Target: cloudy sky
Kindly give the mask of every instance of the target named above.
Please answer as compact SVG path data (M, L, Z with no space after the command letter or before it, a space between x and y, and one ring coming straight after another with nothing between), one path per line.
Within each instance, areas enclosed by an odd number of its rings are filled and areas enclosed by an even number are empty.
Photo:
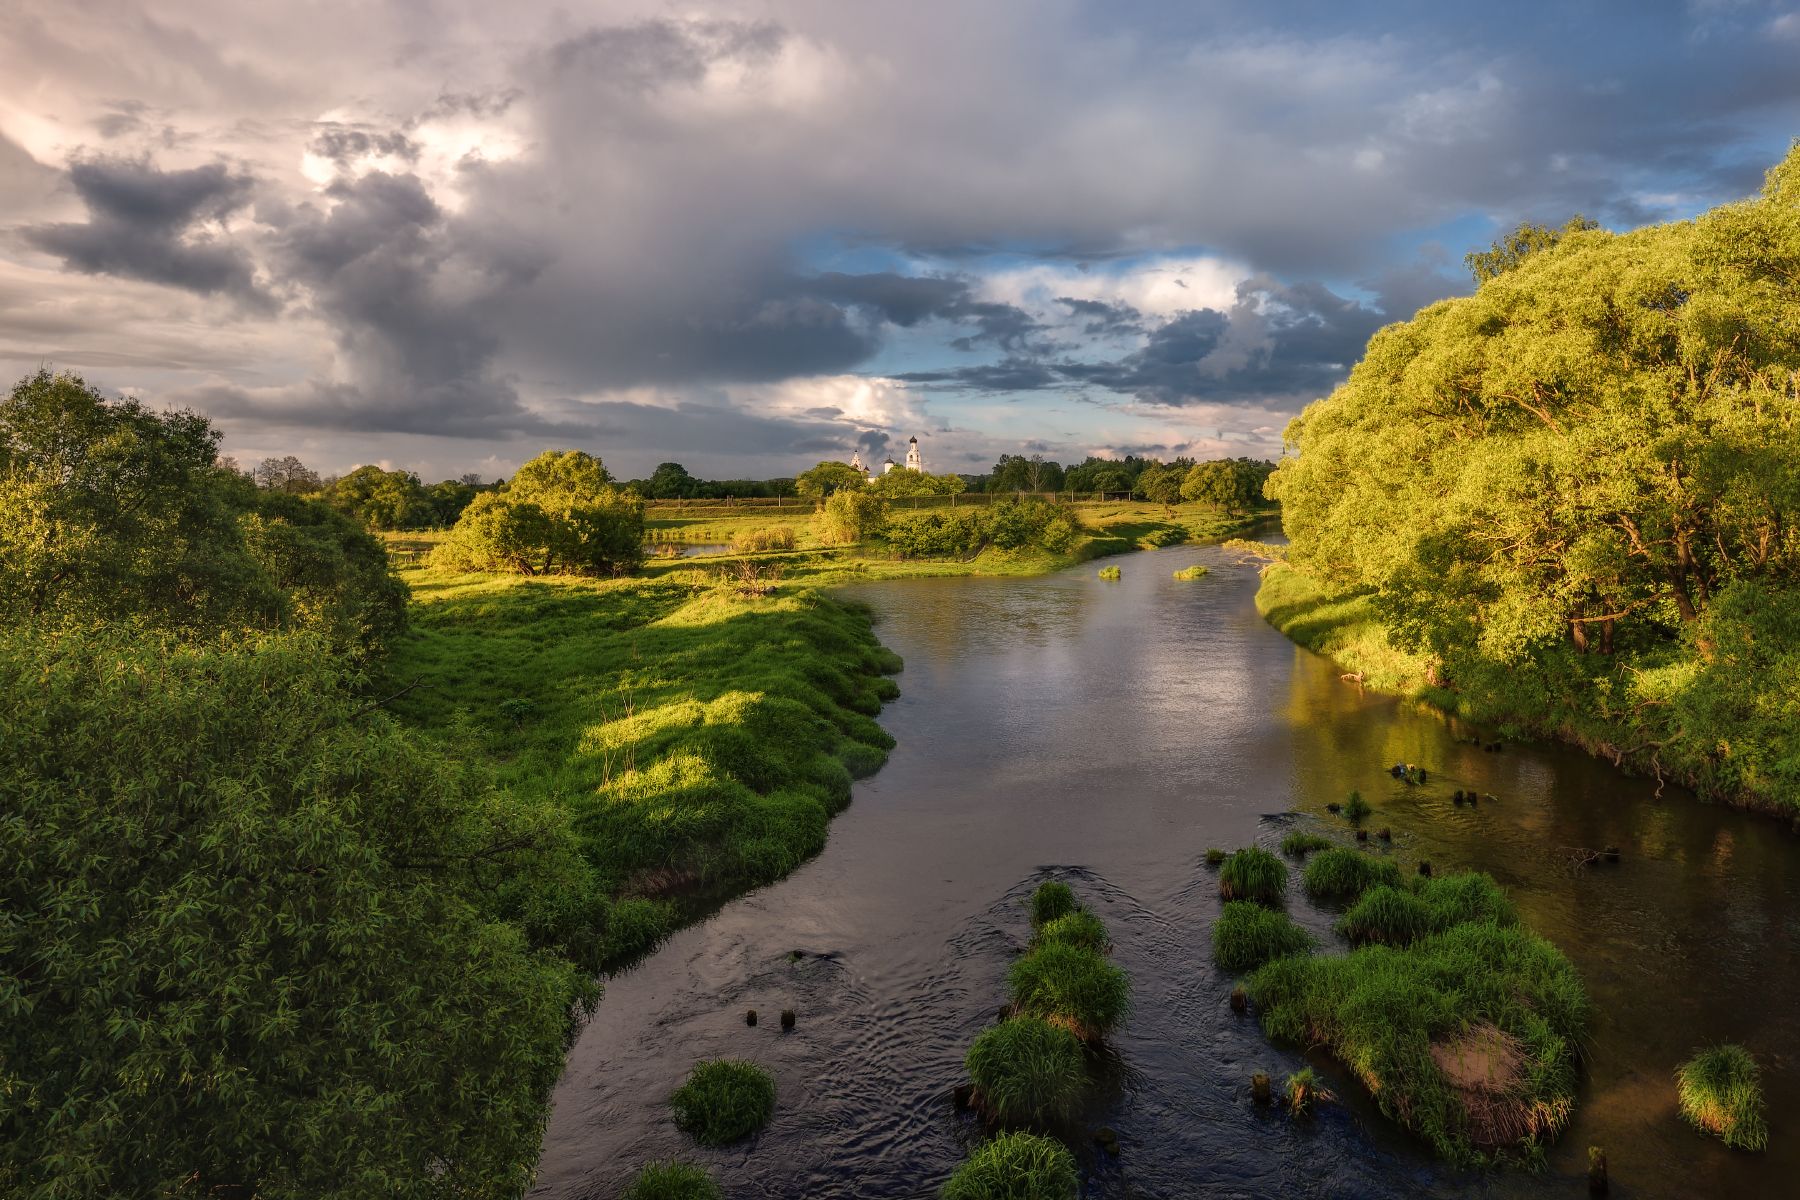
M1725 0L1484 4L1307 2L701 0L691 4L433 0L247 4L239 0L11 0L0 40L0 366L14 378L48 361L116 391L211 414L240 460L290 452L329 472L372 460L437 478L473 470L495 476L547 446L582 446L630 477L671 458L706 476L768 477L861 449L882 458L917 433L932 470L982 470L999 454L1276 454L1285 419L1339 380L1372 330L1469 285L1460 257L1524 218L1557 222L1579 210L1616 229L1682 217L1751 192L1800 129L1800 4Z

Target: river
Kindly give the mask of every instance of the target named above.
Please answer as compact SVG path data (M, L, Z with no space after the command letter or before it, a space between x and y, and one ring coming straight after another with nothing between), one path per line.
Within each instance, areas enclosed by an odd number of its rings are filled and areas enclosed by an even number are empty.
M1116 1039L1115 1084L1087 1121L1118 1130L1118 1158L1081 1144L1088 1197L1585 1195L1586 1147L1607 1150L1616 1197L1781 1196L1800 1178L1797 1069L1800 1064L1800 853L1782 827L1637 780L1566 748L1517 745L1486 754L1437 714L1363 692L1266 625L1252 607L1257 572L1217 547L1180 547L1118 558L1122 580L1098 580L1094 564L1035 579L910 579L855 588L877 611L879 636L906 659L901 695L881 716L899 746L832 825L827 849L803 868L679 933L635 969L613 978L556 1091L535 1197L610 1199L644 1160L677 1156L709 1166L729 1197L930 1197L979 1136L949 1102L964 1052L1004 999L1006 969L1029 935L1021 901L1042 878L1064 878L1107 921L1134 988L1134 1014ZM1488 870L1509 890L1529 924L1568 953L1585 978L1596 1014L1577 1116L1541 1175L1451 1172L1373 1112L1341 1069L1314 1059L1344 1101L1301 1123L1250 1102L1247 1077L1260 1068L1280 1078L1306 1061L1227 1008L1231 980L1210 963L1209 928L1219 904L1205 849L1274 842L1290 827L1343 832L1324 807L1354 788L1371 800L1400 861ZM1736 1153L1690 1131L1676 1116L1672 1071L1696 1047L1715 1040L1743 1041L1765 1067L1772 1145L1763 1155ZM696 1059L750 1057L776 1074L778 1112L761 1135L723 1151L698 1148L674 1129L665 1100ZM1569 848L1620 846L1620 864L1571 868ZM1295 875L1291 913L1328 939L1331 916L1304 903ZM1429 767L1430 785L1408 788L1385 772L1397 760ZM1475 809L1451 804L1459 787L1494 795ZM1189 583L1170 574L1198 561L1213 574ZM774 1017L791 1006L798 1026L784 1035Z

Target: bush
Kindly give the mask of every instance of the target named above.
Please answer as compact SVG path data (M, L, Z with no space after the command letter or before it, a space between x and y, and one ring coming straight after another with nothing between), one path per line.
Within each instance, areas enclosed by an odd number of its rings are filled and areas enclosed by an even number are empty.
M1291 857L1302 858L1309 853L1332 848L1334 844L1330 839L1316 834L1295 831L1286 835L1280 845L1282 853Z
M1104 580L1116 581L1122 578L1122 572L1120 567L1116 566L1103 566L1097 570L1097 577Z
M1187 581L1196 580L1207 576L1210 572L1206 566L1197 564L1173 573L1173 579Z
M723 1192L706 1171L694 1165L671 1161L664 1163L653 1162L645 1165L622 1194L619 1200L723 1200Z
M1756 1151L1767 1148L1765 1106L1758 1067L1751 1055L1740 1045L1724 1044L1705 1049L1679 1068L1677 1073L1679 1108L1684 1118L1700 1131L1721 1138L1728 1147Z
M1219 894L1225 900L1246 899L1277 906L1283 901L1287 884L1287 868L1277 857L1258 847L1248 847L1231 854L1222 864L1219 874Z
M1380 885L1399 887L1402 881L1398 867L1389 861L1375 859L1351 849L1340 847L1333 847L1319 852L1306 867L1303 877L1303 884L1308 895L1316 901L1343 903L1353 901L1370 887Z
M634 570L642 563L645 528L643 502L633 494L619 491L599 460L580 451L546 451L521 466L509 482L496 491L481 493L465 508L446 540L432 552L431 564L451 570L495 570L528 574L618 575Z
M829 545L849 545L862 543L880 536L886 527L888 503L880 496L863 491L846 489L835 492L826 498L815 520L821 541Z
M1037 929L1049 922L1077 911L1078 905L1073 892L1068 885L1059 881L1045 881L1035 889L1029 901L1030 915L1033 928Z
M705 1145L723 1145L741 1139L761 1128L769 1120L775 1105L775 1084L772 1076L756 1065L743 1060L704 1060L696 1065L686 1082L670 1097L677 1126Z
M1025 1133L1008 1133L990 1139L957 1168L941 1192L943 1200L1077 1200L1080 1177L1074 1157L1064 1145L1048 1137Z
M1284 915L1252 901L1227 901L1212 928L1212 946L1215 960L1222 969L1235 974L1251 971L1274 958L1308 952L1315 944L1314 938Z
M732 540L731 549L738 553L746 553L793 550L797 544L796 532L790 527L781 526L763 528L742 532Z
M883 534L890 549L901 558L924 558L969 557L979 552L986 545L986 528L981 509L968 508L959 510L937 510L891 521Z
M1019 1017L987 1029L976 1040L966 1056L966 1066L989 1114L1007 1124L1045 1125L1069 1120L1078 1112L1087 1081L1085 1063L1080 1041L1068 1030L1031 1017Z
M1043 923L1037 932L1035 941L1040 944L1058 943L1076 946L1105 954L1111 948L1110 938L1103 923L1088 910L1076 910Z
M1094 950L1061 943L1045 943L1014 962L1009 974L1011 997L1017 1011L1063 1025L1084 1040L1096 1040L1111 1031L1130 1009L1130 985L1125 973Z

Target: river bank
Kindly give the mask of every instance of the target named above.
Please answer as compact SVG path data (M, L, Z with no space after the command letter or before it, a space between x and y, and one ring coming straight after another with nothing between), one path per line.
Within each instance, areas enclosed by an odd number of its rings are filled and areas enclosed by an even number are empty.
M1793 798L1787 749L1756 735L1759 727L1774 724L1788 707L1777 688L1753 678L1739 678L1733 686L1698 678L1694 664L1675 659L1619 667L1617 680L1602 680L1587 697L1554 694L1514 672L1495 669L1486 677L1440 682L1428 656L1396 646L1369 593L1335 593L1288 563L1277 561L1264 567L1255 605L1269 623L1297 644L1333 660L1364 686L1428 705L1507 739L1527 738L1568 744L1631 773L1689 789L1703 798L1778 819L1800 832L1800 804ZM1735 704L1722 703L1725 686L1738 698Z

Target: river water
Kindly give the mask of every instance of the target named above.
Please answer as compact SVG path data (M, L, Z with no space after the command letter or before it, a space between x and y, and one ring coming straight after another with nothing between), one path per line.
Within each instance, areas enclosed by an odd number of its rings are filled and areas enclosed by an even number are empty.
M733 902L616 979L571 1054L546 1136L536 1197L611 1198L643 1161L677 1156L709 1166L730 1197L925 1197L934 1193L979 1135L949 1102L964 1052L1004 999L1006 969L1029 936L1021 901L1042 878L1064 878L1107 921L1134 988L1134 1014L1117 1037L1109 1087L1086 1121L1118 1131L1118 1158L1079 1142L1088 1197L1585 1195L1586 1147L1606 1149L1617 1197L1786 1196L1800 1173L1800 1071L1800 853L1780 826L1623 776L1604 764L1560 747L1514 746L1486 754L1440 716L1357 690L1330 663L1292 645L1255 613L1256 571L1216 547L1180 547L1121 558L1122 580L1099 581L1093 564L1041 579L903 579L855 589L877 611L879 636L906 659L901 696L881 716L899 746L832 825L827 849L784 881ZM1259 1068L1279 1079L1306 1061L1228 1010L1229 979L1210 963L1209 930L1219 904L1205 849L1274 842L1290 827L1342 833L1323 807L1355 787L1371 800L1401 862L1487 870L1508 889L1528 923L1571 955L1597 1011L1577 1117L1541 1176L1450 1172L1376 1114L1341 1069L1314 1058L1343 1101L1300 1123L1251 1104L1246 1080ZM1766 1155L1738 1154L1693 1133L1676 1116L1672 1071L1696 1047L1715 1040L1743 1041L1764 1065L1773 1139ZM699 1149L674 1129L665 1100L698 1058L750 1057L777 1076L778 1112L760 1136L724 1150ZM1619 865L1571 868L1568 850L1613 845L1623 850ZM1294 880L1291 912L1328 940L1331 915L1306 905ZM1429 767L1429 786L1407 788L1385 772L1397 760ZM1213 569L1202 581L1173 581L1171 572L1198 561ZM1495 796L1473 809L1450 802L1459 787ZM775 1016L791 1006L798 1027L783 1034Z

